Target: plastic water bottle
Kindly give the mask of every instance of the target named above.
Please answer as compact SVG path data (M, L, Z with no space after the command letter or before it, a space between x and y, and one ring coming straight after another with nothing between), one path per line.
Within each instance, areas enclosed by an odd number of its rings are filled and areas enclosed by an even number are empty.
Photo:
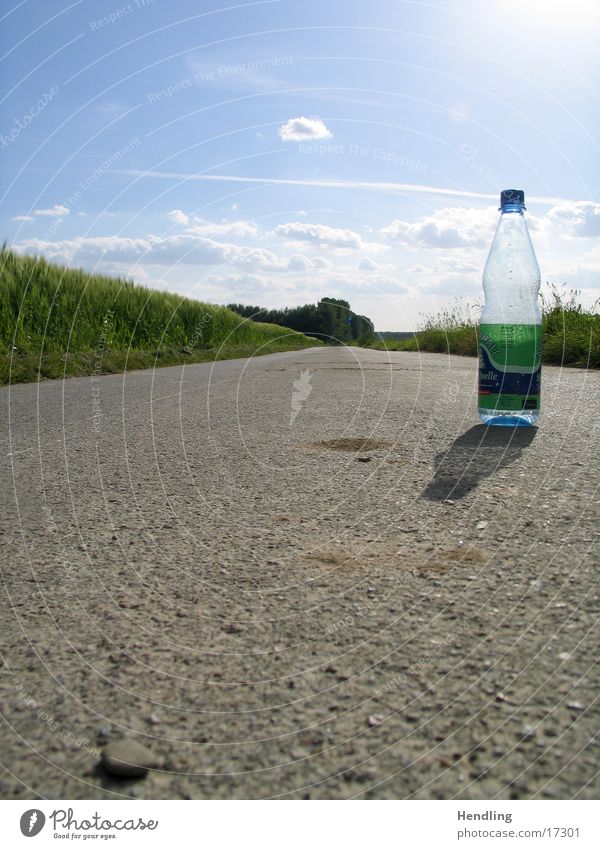
M541 279L540 272L524 215L525 206L524 191L509 189L501 192L500 218L483 273L485 301L480 321L479 348L479 415L484 424L509 426L532 425L538 421L540 413L541 360L541 311L538 300Z

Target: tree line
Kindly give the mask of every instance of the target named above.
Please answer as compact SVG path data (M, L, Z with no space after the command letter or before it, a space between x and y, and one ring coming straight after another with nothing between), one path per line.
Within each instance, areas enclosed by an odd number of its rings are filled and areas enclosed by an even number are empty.
M374 339L374 324L368 317L354 313L346 300L324 297L316 304L306 304L302 306L279 309L268 309L257 306L238 304L227 304L228 308L247 318L261 322L272 323L286 327L320 339L330 344L345 344L349 343L366 344Z

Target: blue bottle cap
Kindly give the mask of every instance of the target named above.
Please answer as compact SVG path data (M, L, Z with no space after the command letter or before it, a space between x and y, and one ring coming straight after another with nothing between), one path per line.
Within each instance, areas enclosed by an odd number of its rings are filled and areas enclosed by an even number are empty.
M501 205L500 209L504 209L507 207L515 207L519 206L524 209L525 207L524 191L515 189L506 189L501 192L500 201Z

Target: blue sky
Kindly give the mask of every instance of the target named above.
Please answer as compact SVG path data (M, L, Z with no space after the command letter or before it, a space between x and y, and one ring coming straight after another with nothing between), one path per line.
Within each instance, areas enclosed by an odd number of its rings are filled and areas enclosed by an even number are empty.
M127 276L145 284L217 303L241 302L273 307L303 303L328 295L347 298L354 309L374 318L377 329L413 329L423 314L434 312L459 297L471 304L481 297L481 271L497 218L497 195L502 187L524 188L528 202L528 220L545 281L582 289L582 300L591 305L600 285L600 212L597 169L600 90L596 4L582 0L504 0L500 3L327 0L273 0L251 3L150 0L12 0L0 3L3 94L0 115L3 237L19 250L88 269Z

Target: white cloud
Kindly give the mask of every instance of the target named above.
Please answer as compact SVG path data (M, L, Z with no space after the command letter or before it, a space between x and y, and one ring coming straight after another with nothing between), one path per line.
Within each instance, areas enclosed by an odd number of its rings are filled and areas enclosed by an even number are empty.
M570 202L566 201L551 208L547 214L551 221L570 235L578 237L593 237L600 236L600 204L589 201Z
M323 121L317 118L307 118L302 116L297 118L289 119L285 124L281 126L278 132L280 137L284 141L296 141L296 142L331 138L332 134Z
M187 227L185 233L201 236L219 236L228 235L253 237L257 235L258 231L255 225L245 221L227 221L215 222L209 221L199 218L191 217L178 208L167 213L167 217L175 223Z
M434 292L446 296L451 296L461 298L476 298L478 306L476 308L477 314L483 299L483 292L480 274L474 275L468 275L457 273L444 273L429 277L425 285L428 292Z
M275 227L272 234L294 242L311 242L321 246L327 245L342 248L357 249L366 246L359 234L349 229L333 228L325 225L302 222L289 222Z
M257 227L253 224L242 220L231 222L224 221L219 223L215 222L205 221L201 219L194 219L194 224L186 232L190 234L208 236L221 236L225 235L247 237L253 237L257 235L258 231Z
M228 264L250 268L284 270L287 263L273 252L263 248L249 247L215 241L192 234L163 237L151 235L143 238L128 238L116 236L104 237L80 237L72 240L56 241L46 241L35 239L22 241L15 246L19 251L41 253L49 259L66 263L76 262L105 262L142 263L160 265L182 264L189 265L213 265Z
M235 301L271 306L313 302L325 293L349 298L353 307L379 321L378 326L400 329L417 323L417 314L430 304L432 313L447 306L453 295L464 296L465 302L482 300L481 279L483 266L498 218L497 204L477 205L477 200L445 200L447 208L424 207L428 211L411 220L411 212L389 224L379 218L370 237L355 220L333 220L333 224L347 223L348 227L311 223L312 214L292 220L280 219L267 226L244 220L206 220L173 208L167 215L178 226L165 235L82 237L56 241L47 236L17 242L18 251L41 253L51 260L131 277L142 282L144 272L152 286L166 288L159 281L168 278L168 288L223 303ZM564 201L548 204L547 215L526 215L545 280L584 290L583 303L592 304L593 287L600 283L600 240L591 238L596 232L599 205L584 201ZM392 306L387 310L382 306L387 295ZM59 206L51 207L58 218ZM32 219L33 214L17 218Z
M177 209L171 211L167 213L167 217L176 224L187 225L189 221L189 217L181 210Z
M529 231L534 235L534 241L536 244L548 238L548 228L551 223L546 213L542 216L538 216L529 211L526 213L526 220Z
M359 269L363 271L367 271L369 272L376 271L380 268L379 264L375 262L371 259L367 257L364 257L359 264Z
M432 214L410 222L397 219L381 231L382 236L410 248L417 248L421 247L450 249L459 248L482 248L490 244L498 218L497 210L490 208L462 207L451 207L436 211Z
M454 296L483 297L482 280L482 273L485 255L480 254L480 259L473 259L471 250L458 249L451 255L446 252L442 254L427 255L431 261L428 265L417 263L400 272L405 280L411 280L413 291L424 297L434 293L447 296Z
M11 219L12 221L23 222L30 222L34 220L33 216L25 215L17 215Z
M492 205L484 207L447 207L412 221L396 220L381 230L381 235L389 241L411 249L430 248L458 251L462 249L480 251L489 248L500 216ZM541 216L527 212L526 221L537 249L556 238L556 232L551 229L556 226L575 235L594 235L594 227L600 235L600 213L594 214L593 206L600 211L600 205L579 202L555 205L546 215Z
M483 269L481 263L468 259L468 255L463 255L461 256L445 256L443 262L443 267L449 271L464 274L470 274L474 273L481 274Z
M350 294L369 292L374 296L380 295L385 293L389 295L398 295L406 293L409 291L408 287L398 279L398 276L391 276L383 274L369 275L368 279L362 274L352 276L350 273L339 274L334 276L339 282L340 297L346 297ZM368 307L364 311L365 315L370 315ZM353 300L351 300L351 304L355 309ZM330 279L335 279L333 274Z
M287 265L288 270L293 271L304 271L311 267L311 263L309 259L303 255L294 255L289 257Z
M289 292L296 293L297 284L293 280L265 276L258 274L232 274L221 276L211 276L211 282L221 294L221 302L232 302L232 299L253 303L255 298L264 300L267 292L269 294L268 299L269 304L281 303L287 305L290 297ZM287 293L282 300L281 295L282 291ZM259 305L264 306L261 300L257 300Z
M543 264L544 273L543 280L559 286L565 285L570 288L579 289L589 289L595 292L593 301L598 298L600 287L600 245L596 245L592 250L584 252L578 252L576 256L548 257Z
M52 207L44 209L38 209L34 210L33 215L43 217L61 217L69 214L69 208L63 205L57 204Z

